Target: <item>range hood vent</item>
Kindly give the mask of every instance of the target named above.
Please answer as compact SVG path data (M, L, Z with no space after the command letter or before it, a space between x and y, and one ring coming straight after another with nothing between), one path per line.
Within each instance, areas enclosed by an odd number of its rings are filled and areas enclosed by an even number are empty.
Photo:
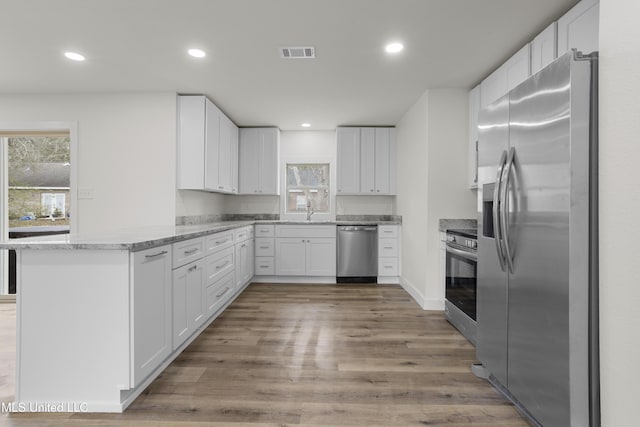
M315 48L311 46L311 47L280 47L281 54L281 58L286 59L315 59Z

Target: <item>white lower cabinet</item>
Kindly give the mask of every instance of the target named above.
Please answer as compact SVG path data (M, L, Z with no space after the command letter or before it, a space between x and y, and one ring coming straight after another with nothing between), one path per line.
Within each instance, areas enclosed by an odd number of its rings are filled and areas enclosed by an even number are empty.
M275 238L275 226L271 224L256 224L255 227L255 276L271 276L275 275Z
M132 339L134 346L132 365L133 385L137 386L172 352L171 319L171 245L159 247L132 253L133 277L132 289L134 306L133 313Z
M204 266L204 261L201 259L177 268L173 272L173 350L177 349L200 326L204 323L205 318L203 302Z
M253 226L248 226L235 231L235 239L236 243L235 248L235 258L236 262L235 271L235 289L239 290L249 282L250 282L254 275L254 230Z
M213 315L222 306L223 306L234 293L235 285L234 273L232 272L222 277L221 279L206 287L204 296L207 315Z
M378 228L378 283L400 283L400 244L401 226L397 225L380 225Z
M336 227L332 225L323 225L319 226L313 225L276 225L275 230L275 276L313 276L336 277Z

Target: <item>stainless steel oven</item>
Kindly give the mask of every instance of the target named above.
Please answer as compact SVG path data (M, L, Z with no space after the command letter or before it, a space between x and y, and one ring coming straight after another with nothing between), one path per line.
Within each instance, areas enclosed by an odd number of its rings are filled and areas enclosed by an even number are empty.
M477 230L473 229L465 230L447 230L446 234L445 281L445 313L447 320L459 330L469 341L475 345L476 339L476 310L477 268Z

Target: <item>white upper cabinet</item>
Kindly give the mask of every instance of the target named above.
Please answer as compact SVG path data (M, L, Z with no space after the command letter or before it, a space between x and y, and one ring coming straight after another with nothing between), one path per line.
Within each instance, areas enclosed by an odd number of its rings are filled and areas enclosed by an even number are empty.
M364 194L371 195L394 195L396 190L395 178L396 163L395 128L351 127L339 127L337 131L338 145L338 153L337 157L338 167L337 175L338 187L338 195L344 195Z
M469 188L477 188L478 177L477 172L478 148L478 131L477 127L478 123L478 115L480 108L480 86L478 85L469 92L469 129L468 162L468 168L469 172L468 176Z
M553 22L531 42L531 74L533 75L557 58L557 23Z
M337 185L339 194L356 194L360 192L360 128L352 127L339 127L337 130L338 151L337 158Z
M188 96L178 96L178 148L177 183L178 189L203 190L227 193L234 193L235 170L233 166L234 156L234 150L237 146L238 130L234 123L225 115L208 99L204 96Z
M504 95L510 90L514 88L528 78L531 74L530 59L531 61L530 44L527 44L484 80L481 82L481 107L483 108Z
M598 0L583 0L558 20L558 57L574 48L586 54L598 50L599 26L599 4Z
M240 128L239 157L239 194L270 195L279 195L279 148L280 132L278 128L271 127L267 128Z

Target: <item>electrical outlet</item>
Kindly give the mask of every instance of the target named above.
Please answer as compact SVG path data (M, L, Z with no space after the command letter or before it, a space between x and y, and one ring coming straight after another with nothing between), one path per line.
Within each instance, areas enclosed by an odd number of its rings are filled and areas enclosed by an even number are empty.
M90 188L79 188L78 191L78 199L93 199L94 197L94 189Z

